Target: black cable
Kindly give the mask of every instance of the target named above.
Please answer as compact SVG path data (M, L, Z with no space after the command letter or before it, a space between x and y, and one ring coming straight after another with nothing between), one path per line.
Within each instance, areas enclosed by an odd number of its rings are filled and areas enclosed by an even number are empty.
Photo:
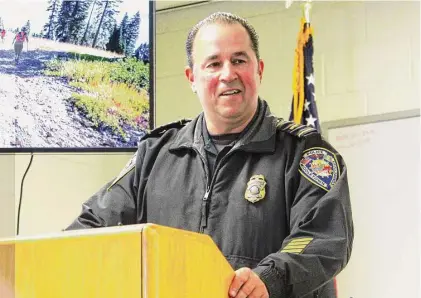
M19 235L20 218L21 204L22 202L23 186L25 178L32 163L33 159L33 152L31 152L31 156L30 161L26 170L23 176L21 183L20 194L18 210L17 219L17 230L16 235Z

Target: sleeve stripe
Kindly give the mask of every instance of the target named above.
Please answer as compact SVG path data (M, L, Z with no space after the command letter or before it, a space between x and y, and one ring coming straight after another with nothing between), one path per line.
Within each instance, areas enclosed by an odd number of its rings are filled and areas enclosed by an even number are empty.
M291 240L291 242L298 241L310 241L314 239L313 237L304 237L300 238L296 238Z
M292 243L292 242L287 245L289 246L294 246L298 245L299 246L304 246L310 243L312 241L307 241L309 242L296 242Z
M301 245L288 245L283 249L293 249L295 248L300 249L305 248L308 244L305 244Z
M312 241L314 239L310 238L304 239L304 238L302 239L294 239L289 242L292 243L308 243Z
M301 250L300 250L294 249L296 250L290 249L284 249L280 252L289 253L294 253L299 254L303 251Z
M296 254L302 253L305 248L312 242L313 238L298 238L290 241L281 251L282 252L283 252L298 253Z

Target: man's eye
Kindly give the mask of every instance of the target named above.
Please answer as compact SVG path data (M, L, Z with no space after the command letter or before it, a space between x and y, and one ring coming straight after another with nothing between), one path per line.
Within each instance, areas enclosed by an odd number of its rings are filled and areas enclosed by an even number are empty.
M240 64L245 63L245 61L241 59L234 59L233 62L233 64Z
M217 67L221 64L218 62L214 62L209 64L208 64L207 68L212 68Z

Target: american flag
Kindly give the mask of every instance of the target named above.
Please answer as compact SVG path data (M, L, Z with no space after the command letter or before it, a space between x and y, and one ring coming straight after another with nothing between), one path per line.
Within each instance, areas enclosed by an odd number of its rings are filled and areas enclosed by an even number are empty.
M295 59L293 81L293 96L291 112L289 120L299 124L310 126L316 129L321 133L320 125L316 103L315 88L315 80L313 62L313 56L314 52L313 45L313 33L309 22L308 23L302 18L300 30L298 37L298 43L295 52ZM333 278L333 285L336 298L338 296L338 288L336 278Z
M290 120L303 125L314 127L320 132L321 132L317 109L315 93L315 80L313 64L313 33L309 23L306 23L302 18L300 30L298 37L298 44L295 53L295 58L293 88L294 93L293 96Z

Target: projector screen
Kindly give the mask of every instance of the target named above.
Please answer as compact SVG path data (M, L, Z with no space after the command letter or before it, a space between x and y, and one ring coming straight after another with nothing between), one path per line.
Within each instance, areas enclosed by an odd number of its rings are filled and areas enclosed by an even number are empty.
M154 18L154 1L124 0L88 0L84 1L42 0L16 0L2 2L0 13L0 152L65 151L134 151L140 138L154 126L153 60Z

